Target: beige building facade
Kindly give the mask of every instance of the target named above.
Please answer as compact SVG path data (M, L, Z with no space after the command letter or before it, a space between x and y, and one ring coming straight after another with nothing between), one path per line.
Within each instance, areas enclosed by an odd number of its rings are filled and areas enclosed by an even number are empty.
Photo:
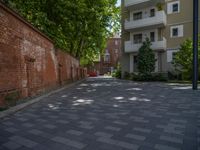
M151 47L154 51L156 60L155 67L155 72L167 73L169 71L173 70L172 62L174 57L176 53L179 49L181 43L188 38L192 38L193 28L193 0L122 0L122 59L121 57L122 73L127 72L131 73L133 72L137 72L137 57L138 51L141 46L143 41L148 37L152 43ZM200 17L200 11L199 14ZM200 24L199 27L200 30Z

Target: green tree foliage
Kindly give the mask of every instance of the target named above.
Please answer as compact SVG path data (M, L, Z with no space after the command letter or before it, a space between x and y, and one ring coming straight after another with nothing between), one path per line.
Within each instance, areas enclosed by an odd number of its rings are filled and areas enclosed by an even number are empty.
M78 58L82 59L82 62L87 63L91 62L96 55L98 55L105 48L106 40L112 33L118 31L120 28L120 8L116 6L117 0L5 0L8 1L10 6L17 11L36 27L41 30L51 38L55 41L56 46L70 53L74 56Z
M139 50L138 57L138 70L140 75L144 77L152 76L151 75L151 74L155 69L155 63L156 61L155 56L152 49L150 48L151 44L150 40L147 38L143 43L143 44Z
M179 50L176 54L175 58L173 62L173 66L174 65L176 70L181 73L182 73L182 78L185 80L191 80L192 78L192 74L193 58L193 43L191 39L188 39L184 41L181 45ZM200 63L200 54L199 52L199 56L198 59ZM200 48L200 40L199 42L199 50ZM199 74L200 72L200 65L199 67Z

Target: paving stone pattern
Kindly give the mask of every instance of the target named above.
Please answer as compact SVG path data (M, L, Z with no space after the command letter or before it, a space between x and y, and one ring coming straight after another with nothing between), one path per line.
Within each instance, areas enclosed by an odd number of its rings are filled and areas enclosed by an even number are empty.
M184 85L161 83L139 83L128 81L109 78L88 78L86 81L69 89L64 90L45 98L41 101L26 108L9 117L0 120L0 150L200 150L200 91L192 91L189 85Z

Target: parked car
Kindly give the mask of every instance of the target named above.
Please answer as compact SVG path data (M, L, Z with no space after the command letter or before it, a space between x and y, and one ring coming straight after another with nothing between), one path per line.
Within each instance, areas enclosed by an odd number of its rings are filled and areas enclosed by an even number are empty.
M97 77L97 72L95 71L91 72L89 72L88 75L90 77Z

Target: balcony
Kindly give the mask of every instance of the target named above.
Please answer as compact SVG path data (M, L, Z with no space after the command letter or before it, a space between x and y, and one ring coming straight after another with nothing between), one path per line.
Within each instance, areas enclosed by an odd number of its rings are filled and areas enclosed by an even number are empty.
M158 11L156 12L154 17L149 17L137 20L135 20L125 21L125 25L124 26L125 30L130 31L128 32L139 30L143 30L162 27L165 26L166 26L166 15L164 11Z
M125 41L125 52L128 53L134 52L138 52L139 49L142 45L142 43L138 44L135 44L131 41ZM158 41L152 42L151 48L154 50L166 50L167 46L167 43L165 38L164 38L160 41Z
M155 1L149 0L125 0L124 5L126 8L131 10L132 9L137 10L138 9L142 9L148 7L154 6L158 3L163 3L166 1L164 0L153 0Z

